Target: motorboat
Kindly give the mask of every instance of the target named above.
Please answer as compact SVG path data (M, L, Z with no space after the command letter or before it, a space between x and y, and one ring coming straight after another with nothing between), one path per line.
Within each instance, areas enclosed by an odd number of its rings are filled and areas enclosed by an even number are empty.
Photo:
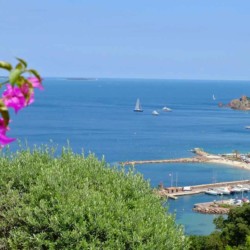
M249 191L249 187L241 185L237 185L236 187L241 189L241 191L246 192L247 192Z
M158 116L159 114L155 109L152 113L152 115Z
M239 193L243 192L242 188L236 186L232 188L231 191L233 193Z
M250 129L250 126L245 126L245 129Z
M214 195L221 195L222 193L217 191L213 189L207 189L209 190L205 191L205 194Z
M161 109L165 112L171 112L173 110L167 107L164 107Z
M230 195L231 193L230 189L227 187L218 187L220 188L216 188L215 191L216 191L223 194L224 195Z

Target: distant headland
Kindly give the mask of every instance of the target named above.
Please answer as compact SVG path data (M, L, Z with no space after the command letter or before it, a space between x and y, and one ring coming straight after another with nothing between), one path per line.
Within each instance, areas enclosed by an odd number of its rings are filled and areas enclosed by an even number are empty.
M97 78L93 78L79 77L69 77L64 79L68 80L72 80L81 81L81 80L86 81L93 81L97 80Z

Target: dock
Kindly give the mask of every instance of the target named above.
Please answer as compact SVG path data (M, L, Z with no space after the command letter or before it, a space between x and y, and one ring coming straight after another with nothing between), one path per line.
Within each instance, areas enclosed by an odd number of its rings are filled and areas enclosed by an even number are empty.
M232 187L238 185L250 185L250 180L241 180L239 181L219 182L218 183L206 184L189 186L190 190L186 191L184 191L184 187L165 187L161 186L156 192L159 196L173 199L177 199L179 195L180 196L189 195L193 195L197 194L204 193L209 189L223 187Z

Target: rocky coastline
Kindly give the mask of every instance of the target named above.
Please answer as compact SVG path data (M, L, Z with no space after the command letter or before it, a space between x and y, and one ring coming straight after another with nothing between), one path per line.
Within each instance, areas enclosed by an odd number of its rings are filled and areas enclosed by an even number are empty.
M250 110L250 97L249 97L245 95L241 96L240 98L231 100L230 103L229 103L225 105L222 103L218 103L218 106L221 107L230 107L231 109L240 110Z

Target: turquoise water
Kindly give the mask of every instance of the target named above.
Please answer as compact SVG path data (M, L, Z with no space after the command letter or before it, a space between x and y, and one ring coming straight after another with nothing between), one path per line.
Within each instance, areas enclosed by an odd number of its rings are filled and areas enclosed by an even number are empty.
M30 145L46 144L52 139L54 144L61 146L66 145L68 139L75 152L93 152L100 158L104 155L107 162L115 165L118 161L152 159L160 159L191 156L192 154L189 150L195 147L200 147L211 153L220 153L231 152L236 149L244 153L249 152L250 131L243 128L250 123L250 113L217 107L218 102L228 103L231 99L239 97L243 94L250 94L250 82L230 81L185 81L169 80L99 79L95 81L73 80L51 78L44 81L45 91L37 92L35 104L20 112L16 117L13 113L10 136L17 137L22 141L27 140ZM218 181L246 179L250 177L250 171L244 170L222 165L204 164L154 164L135 167L155 188L161 181L166 185L170 185L171 181L169 174L174 175L174 180L179 186L207 183ZM168 202L169 210L176 213L177 222L184 225L187 234L209 234L213 229L213 216L193 213L192 208L194 203L213 200L214 197L202 195L181 198ZM135 101L139 96L144 112L140 113L133 112ZM171 108L173 112L161 112L163 106ZM159 110L160 116L151 116L152 110ZM17 149L17 142L11 145L12 150ZM214 93L216 100L212 98Z

